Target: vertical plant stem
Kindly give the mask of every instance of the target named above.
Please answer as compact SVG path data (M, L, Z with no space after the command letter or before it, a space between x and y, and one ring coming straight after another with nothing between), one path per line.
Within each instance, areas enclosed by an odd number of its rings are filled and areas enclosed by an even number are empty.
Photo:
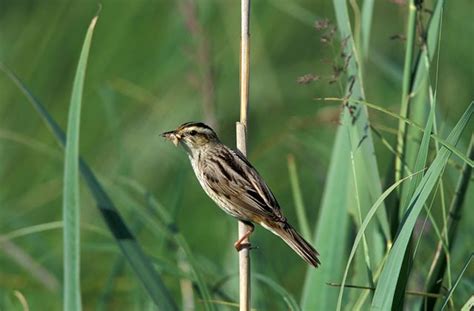
M237 148L246 156L246 137L249 91L249 60L250 52L249 42L250 37L249 28L250 6L250 0L241 0L241 42L240 65L240 121L236 125L236 132ZM248 311L250 308L251 293L250 288L250 257L248 248L243 248L239 253L239 286L240 300L239 298L240 311ZM251 228L239 220L238 229L239 240ZM242 242L249 243L248 239Z
M362 216L360 199L359 190L357 183L357 178L356 167L354 158L354 154L351 150L350 155L351 159L352 173L354 181L355 199L356 200L357 214L359 222L358 226L360 227L363 222ZM374 281L370 260L369 249L365 233L363 233L362 236L364 252L364 258L367 270L368 279L370 286L375 286Z
M408 116L408 107L410 95L411 75L412 62L416 31L415 23L416 21L416 7L413 0L410 0L408 6L409 10L407 36L403 77L400 115L405 118ZM396 158L396 165L395 180L397 181L403 178L403 168L405 147L406 133L406 123L401 121L399 123L399 128L397 138L397 153L401 156Z
M374 0L364 0L362 4L361 21L361 42L360 49L361 47L360 53L361 61L363 58L366 62L369 57L369 46L370 38L372 23Z

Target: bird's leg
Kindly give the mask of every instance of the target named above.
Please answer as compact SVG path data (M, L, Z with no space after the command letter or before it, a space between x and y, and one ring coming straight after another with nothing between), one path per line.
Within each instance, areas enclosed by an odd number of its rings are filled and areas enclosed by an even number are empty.
M250 228L242 237L237 240L234 244L235 249L239 252L241 250L245 248L251 249L251 243L243 243L244 239L245 240L251 235L255 228L253 224L245 221L244 223L250 227Z

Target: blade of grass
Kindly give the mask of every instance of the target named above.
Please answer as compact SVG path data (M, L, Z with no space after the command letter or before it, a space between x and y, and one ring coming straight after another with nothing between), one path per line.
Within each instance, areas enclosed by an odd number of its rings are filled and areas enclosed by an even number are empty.
M341 310L342 306L342 302L344 290L346 286L346 282L350 266L353 259L356 251L360 243L363 239L365 230L366 230L369 223L377 211L377 210L382 204L385 199L403 182L408 179L413 177L421 172L417 172L398 181L389 187L377 200L372 206L363 221L359 229L355 239L353 243L349 258L347 262L342 280L337 303L337 310Z
M413 127L406 128L405 139L405 152L403 156L407 165L415 170L421 169L425 165L429 147L429 136L432 132L438 135L436 121L436 96L433 92L429 75L432 55L426 53L420 53L415 69L415 73L424 72L424 75L418 75L418 79L414 80L415 88L411 89L410 96L409 114L412 121L422 123L425 118L425 114L427 103L429 103L430 113L423 134L420 144L418 139L412 140L407 140L408 136L418 137ZM411 241L405 256L405 260L402 266L400 275L398 281L393 305L398 306L403 306L405 290L408 284L408 280L412 264L422 235L421 235L413 252L411 254ZM412 196L421 178L419 176L403 187L401 193L400 216L404 213L408 207L408 201ZM443 197L445 192L441 178L433 198L435 197L439 188L441 197L441 204L444 216L445 214L444 201ZM437 13L431 21L431 26L436 25L440 25L442 21L438 9ZM434 38L432 37L434 32L431 30L431 36L429 44L437 43L440 44L440 37L441 31L436 31L440 34ZM437 153L439 149L439 143L435 141L436 149ZM424 41L424 47L420 50L427 51L428 49ZM430 51L434 54L435 49L433 45ZM429 209L427 209L428 215L430 215ZM436 80L438 74L436 69Z
M433 95L432 87L430 83L430 74L431 62L434 56L436 50L436 46L440 44L440 31L442 19L443 1L441 0L436 2L436 7L432 17L429 22L427 32L422 34L427 36L417 57L413 73L410 72L410 88L406 100L408 112L407 113L412 121L416 122L423 123L426 118L426 112L428 106L432 109L435 104L436 99ZM407 135L417 137L419 133L415 133L413 128L406 128L406 124L404 130L404 152L401 156L404 161L409 167L413 166L418 153L419 148L418 139L407 141ZM405 212L406 202L408 195L404 185L401 192L402 204L400 207L400 216ZM436 113L433 120L433 131L437 136ZM437 150L439 150L438 142L435 141ZM444 194L444 190L442 186L440 194ZM437 67L435 82L437 85ZM427 105L427 101L431 104ZM401 174L406 173L402 171Z
M405 57L403 75L401 100L400 115L405 118L408 117L408 105L410 97L410 90L412 75L412 60L414 51L416 36L416 23L417 9L414 3L416 0L410 0L408 4L408 26L406 36L407 40L406 41ZM404 175L403 165L405 157L406 123L399 120L399 127L397 137L397 152L400 156L395 159L396 162L395 167L395 181L400 180Z
M432 110L436 99L432 95L432 89L430 83L430 64L436 50L436 45L440 45L440 31L443 6L443 0L438 0L430 20L427 31L421 34L422 38L426 39L420 49L413 69L407 66L407 62L411 61L413 50L409 49L415 39L415 35L417 31L416 26L414 25L418 9L415 5L416 1L412 1L409 5L409 28L407 31L407 46L405 58L404 76L402 88L402 104L400 112L401 116L410 116L411 121L416 122L421 122L425 119L426 103L429 99ZM415 165L419 155L420 146L416 140L407 141L407 136L417 137L419 134L414 131L414 128L408 128L399 119L399 130L397 134L397 150L401 156L396 159L396 168L395 175L397 179L407 173L401 165L402 161L410 168ZM393 306L401 306L400 300L404 294L411 262L407 251L405 260L398 281L395 299ZM400 218L405 212L413 190L412 184L402 186L400 193L400 205L396 207L398 211ZM436 118L434 115L433 122L434 135L437 135ZM441 183L441 195L444 196L444 189ZM435 141L437 150L439 150L438 141Z
M453 285L450 289L444 301L442 307L441 305L441 310L444 310L446 307L453 293L460 281L463 275L466 271L470 263L474 256L474 253L471 253L470 257L468 259L461 270Z
M457 233L458 224L461 217L461 213L468 186L472 171L471 167L465 164L462 170L448 213L449 217L448 223L444 230L445 235L447 231L447 250L441 237L439 240L434 258L429 271L425 287L427 291L435 293L440 292L443 278L446 270L446 257L449 251L453 246ZM474 159L474 136L472 136L469 148L467 153L469 158ZM437 299L430 299L422 303L429 309L434 307ZM425 306L421 308L424 310Z
M358 226L360 227L362 223L362 209L360 203L359 188L357 182L357 177L356 166L354 160L354 154L351 150L350 154L351 158L351 163L352 173L354 185L354 191L356 204L357 213L357 217L355 217ZM372 268L369 251L369 246L367 242L366 234L363 234L363 256L367 273L367 279L370 285L371 286L375 286L374 282L374 278Z
M411 253L413 248L411 242L410 243L405 254L405 255L399 275L394 298L394 305L402 309L406 289L410 275L410 271L412 266L412 263L415 252ZM426 164L429 148L431 131L432 131L435 113L435 105L432 105L430 113L423 134L422 140L418 147L418 151L413 170L418 171L422 170ZM405 211L408 207L408 200L411 198L423 175L417 175L402 187L402 194L401 205L399 206L400 210ZM405 140L407 156L409 156L409 152L413 152L412 145L410 146ZM404 173L405 174L409 173L409 171Z
M426 133L426 127L428 124L429 111L431 110L431 105L428 104L428 95L427 97L429 80L427 76L422 86L423 90L411 99L409 109L409 118L414 122L423 125L424 129L422 132L412 127L407 126L405 129L406 131L404 145L405 147L403 159L405 165L403 173L405 175L409 174L410 170L417 171L415 167L417 159L419 159L422 139ZM400 189L400 199L398 203L399 216L403 215L409 199L414 192L413 183L420 180L418 178L409 183L404 184ZM433 126L431 126L429 134L433 131ZM430 122L434 123L434 119Z
M8 233L0 235L0 242L7 240L11 240L15 239L32 234L63 228L63 221L55 221L53 222L49 222L17 229ZM107 232L98 227L92 225L84 224L80 226L89 231L97 233L104 236L108 236Z
M348 131L355 158L361 204L364 208L363 213L366 214L368 207L382 194L380 178L377 165L377 160L375 156L372 134L369 130L369 124L367 108L362 105L355 105L355 107L344 109L342 120L344 130ZM348 58L347 73L349 80L346 97L350 100L354 98L361 99L365 98L363 83L360 70L360 61L358 51L355 50L346 0L334 0L333 2L336 14L337 24L344 49L344 53ZM386 239L391 241L390 231L386 214L384 208L376 215ZM378 260L383 256L380 251L374 259ZM370 236L378 240L380 234L376 233Z
M44 223L40 224L31 226L24 228L17 229L11 232L4 234L3 233L0 237L0 243L4 240L12 240L16 238L31 234L50 230L63 228L63 222L61 221L56 221L52 222Z
M308 220L306 213L300 186L299 181L295 160L293 155L288 155L288 167L290 180L294 201L296 211L300 229L303 237L309 241L311 241L311 235L309 227Z
M411 200L408 208L401 223L400 230L381 274L374 296L372 307L373 310L384 310L391 309L396 286L404 256L417 218L443 170L452 152L443 146L418 186ZM455 145L459 139L462 132L468 123L474 110L474 103L471 103L454 128L447 139L450 144Z
M128 228L114 204L97 179L87 163L80 158L79 163L80 171L94 198L107 226L113 235L122 253L127 259L138 279L148 292L151 298L158 307L164 310L177 310L177 307L171 295L161 279L153 267L151 261L144 253L140 245ZM65 145L66 141L64 133L61 128L41 103L34 96L19 78L10 70L0 63L0 69L6 73L8 77L12 80L44 120L61 146Z
M362 53L361 42L361 12L358 4L356 0L349 0L350 7L352 8L352 18L353 24L352 29L353 27L352 34L353 40L352 44L354 45L353 52L356 56L359 61L363 59ZM362 76L364 62L362 61L357 64L361 66L359 70L360 72L360 76Z
M353 310L363 310L367 309L367 300L370 295L371 299L373 296L373 292L369 291L365 291L360 296L359 294L353 306ZM375 283L378 279L382 270L382 268L388 256L388 253L386 253L383 258L373 275ZM357 268L357 266L353 266L353 270ZM385 201L387 201L390 197L390 196L384 200ZM392 191L393 195L394 191ZM375 286L374 289L375 291Z
M369 54L369 50L370 36L372 23L374 0L364 0L362 5L361 30L361 57L368 60Z
M348 137L345 131L338 130L331 158L330 166L324 191L317 223L313 239L316 247L321 255L323 268L318 270L312 269L307 269L301 302L301 308L304 310L334 310L337 296L337 291L327 286L326 283L337 280L342 276L343 260L345 252L349 228L349 217L347 213L349 196L347 195L350 167L349 151L350 152ZM323 260L327 257L327 261Z
M442 236L437 236L446 254L447 270L446 268L448 284L446 285L451 288L452 284L451 265L450 256L448 248L450 244L449 235L446 229L448 226L447 213L445 195L445 187L442 179L439 180L440 190L441 208L442 212L443 228L444 228ZM432 45L437 41L437 50L438 50L436 62L434 88L430 85L429 88L429 96L432 106L436 100L438 87L439 75L439 65L441 50L441 41L443 18L442 10L438 10L436 15L439 20L439 26L437 22L435 25L439 27L437 38L433 38L433 32L429 33L427 43ZM438 135L439 131L436 116L433 122L433 133ZM434 303L434 299L430 299L422 301L424 305L427 302ZM436 140L435 145L437 153L440 149L439 144ZM429 63L429 55L425 52L426 63ZM473 160L472 154L468 150L468 159ZM472 151L473 136L471 139L471 143L470 150ZM464 165L463 171L468 169L468 165ZM436 255L434 260L436 262ZM456 194L455 197L459 197ZM459 196L463 198L463 195ZM429 279L429 275L427 279Z
M352 99L360 99L364 100L365 96L361 68L361 52L355 44L346 0L332 0L336 15L337 27L341 41L341 49L346 69L347 83L345 94L346 101L344 102L341 120L342 125L340 130L345 131L348 138L349 145L353 154L353 166L349 168L346 178L351 181L346 190L348 197L348 210L355 220L355 224L359 226L357 206L360 206L360 213L364 218L370 207L382 193L382 187L373 141L367 109L364 105L350 104ZM366 231L368 248L363 248L369 252L357 257L358 268L352 279L354 283L361 284L368 283L373 277L367 258L375 265L378 265L383 258L386 246L392 239L385 207L376 213L377 222L371 223ZM353 168L355 172L356 180L350 174ZM355 295L350 297L351 301L356 299ZM358 205L353 204L357 199ZM357 192L358 198L354 197ZM350 2L354 6L354 2ZM357 191L355 190L357 184Z
M444 5L444 0L437 0L427 29L425 46L420 52L418 59L414 76L413 84L411 88L411 93L415 93L419 91L421 85L426 77L429 73L430 66L428 65L431 61L435 54L436 47L438 43L439 37L439 33L441 25L441 21Z
M30 308L29 307L28 302L24 295L19 291L18 290L14 290L13 292L15 297L17 298L21 305L24 311L29 311Z
M80 55L78 64L73 84L71 99L69 108L67 132L65 149L63 199L63 246L64 250L63 267L64 290L63 291L63 306L64 310L82 310L80 278L80 209L79 186L79 166L78 162L79 152L80 120L84 83L88 57L94 29L98 18L96 15L92 20L88 29L86 35Z
M50 291L57 293L61 288L60 282L55 275L34 258L30 254L30 253L8 239L4 239L0 235L0 250L2 254L2 258L8 258L21 268L25 270L26 274L32 277L32 279L40 284Z
M345 247L350 222L347 214L354 198L353 184L348 182L351 180L350 154L351 150L349 146L357 146L355 161L359 178L357 182L360 186L361 200L361 206L370 206L382 193L371 133L367 131L368 119L367 108L359 105L357 113L359 118L352 119L348 110L344 109L341 119L343 124L338 130L332 153L331 161L315 233L314 241L321 255L324 267L321 271L308 270L303 291L301 305L303 310L313 310L317 309L328 310L335 309L337 292L325 284L334 279L338 279L342 276ZM364 98L361 76L351 35L350 21L347 11L347 5L345 1L335 0L334 3L340 36L343 40L344 54L352 56L348 63L348 75L356 78L353 87L348 90L348 98ZM380 215L380 220L387 240L390 240L390 231L386 215ZM378 233L369 232L371 237L378 235ZM382 257L381 250L376 257ZM328 262L324 262L324 258L329 258ZM365 208L362 214L366 214ZM338 230L334 230L336 226Z

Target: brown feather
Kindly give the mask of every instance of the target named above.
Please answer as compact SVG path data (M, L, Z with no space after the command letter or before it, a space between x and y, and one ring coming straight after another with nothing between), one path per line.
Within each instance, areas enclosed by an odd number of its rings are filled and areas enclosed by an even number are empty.
M288 222L285 223L265 225L270 227L272 232L277 235L288 245L304 260L308 263L316 268L320 266L319 253L312 247L310 243L305 240Z

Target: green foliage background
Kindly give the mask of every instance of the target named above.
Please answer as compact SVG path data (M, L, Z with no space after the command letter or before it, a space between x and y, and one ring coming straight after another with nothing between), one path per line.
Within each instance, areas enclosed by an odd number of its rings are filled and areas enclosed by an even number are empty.
M160 273L176 300L180 301L179 269L186 269L186 263L176 245L151 231L134 209L134 204L146 207L147 198L130 190L130 184L137 183L154 195L172 216L191 249L210 288L225 277L231 277L220 289L226 294L215 299L237 301L236 255L232 245L236 237L236 221L220 212L199 187L184 152L163 141L159 134L189 120L214 121L221 140L234 147L235 123L239 116L239 55L240 5L238 1L197 1L195 7L188 1L120 1L104 0L90 52L85 84L81 122L80 153L95 171L148 254L154 258ZM334 23L334 9L331 1L297 1L268 0L253 2L251 15L251 78L248 156L269 184L289 219L298 225L287 166L287 154L294 154L310 229L314 232L341 106L337 103L325 103L314 98L344 96L344 75L331 84L334 60L339 58L341 41L334 39L332 45L321 42L322 32L314 29L314 20L327 18ZM37 114L6 75L0 74L0 309L21 310L13 291L20 291L32 309L54 310L61 308L62 252L62 233L59 226L5 241L1 237L18 229L62 220L63 152ZM86 28L99 5L94 1L54 1L0 0L0 61L14 71L43 103L65 130L73 79ZM110 309L141 309L152 306L149 298L127 265L117 263L121 255L83 183L81 189L81 281L83 305L87 310L106 305ZM474 96L472 2L447 1L444 9L438 68L437 111L441 137L446 136ZM367 101L397 113L399 109L405 45L403 39L392 38L405 34L407 8L393 1L376 1L368 56L362 64ZM299 301L308 267L276 237L259 227L251 241L260 248L252 252L252 270L277 282ZM409 288L422 290L437 240L428 224L409 283ZM451 263L455 276L472 250L473 208L465 208ZM260 310L283 309L285 305L281 295L254 279L254 306ZM381 113L370 111L370 120L388 142L395 144L398 120ZM474 275L472 267L464 276L454 295L459 304L464 303L472 292ZM383 178L390 164L391 154L378 138L374 138L379 168ZM453 156L445 179L446 195L451 198L461 162ZM457 148L465 152L473 129L471 121ZM296 83L298 78L311 72L321 78L306 85ZM473 205L474 198L472 186L466 197L466 207ZM439 204L434 204L433 214L440 216ZM322 254L322 264L333 260ZM114 269L120 272L108 283ZM432 1L426 1L425 8L432 8ZM421 18L428 19L431 13L425 12ZM36 278L35 271L47 274ZM205 110L206 105L212 106L211 112ZM332 281L339 284L340 276ZM26 267L19 262L26 259Z

